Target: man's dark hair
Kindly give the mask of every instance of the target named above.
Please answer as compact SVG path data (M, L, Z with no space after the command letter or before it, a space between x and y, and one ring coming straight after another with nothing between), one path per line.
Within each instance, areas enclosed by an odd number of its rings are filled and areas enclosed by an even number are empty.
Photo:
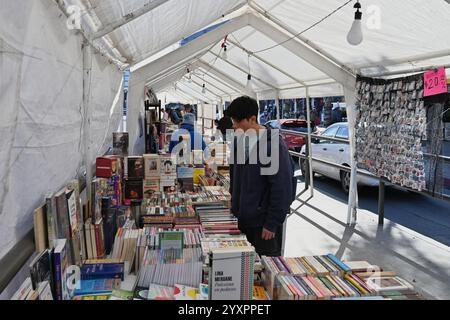
M184 110L186 111L190 110L188 111L191 112L193 111L193 106L189 104L185 104L184 106Z
M245 119L249 119L253 116L258 116L258 104L256 100L250 97L246 96L242 96L234 100L230 105L227 110L227 116L228 116L239 121L241 121Z

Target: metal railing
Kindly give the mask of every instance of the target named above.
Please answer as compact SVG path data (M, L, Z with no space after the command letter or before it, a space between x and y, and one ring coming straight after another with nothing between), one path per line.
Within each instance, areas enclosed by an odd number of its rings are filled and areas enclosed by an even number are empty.
M436 199L444 200L450 202L450 195L440 194L440 197L436 197L434 193L428 190L419 191L403 186L398 185L391 182L384 178L379 177L369 172L357 169L357 174L363 176L374 179L379 180L379 194L378 205L379 225L384 225L385 193L385 185L391 185L402 190L419 194ZM291 155L302 159L307 160L306 165L309 166L309 160L317 162L327 165L346 172L351 172L351 168L343 165L316 158L311 154L310 156L293 151L289 151ZM323 140L345 144L349 145L349 141L345 139L324 136L313 134L310 135L312 139ZM291 130L279 130L282 133L306 137L310 134ZM450 162L450 157L439 155L424 153L424 157L432 157L441 159L445 162ZM305 171L305 189L309 188L309 182L310 180L308 167ZM308 151L308 148L304 149Z

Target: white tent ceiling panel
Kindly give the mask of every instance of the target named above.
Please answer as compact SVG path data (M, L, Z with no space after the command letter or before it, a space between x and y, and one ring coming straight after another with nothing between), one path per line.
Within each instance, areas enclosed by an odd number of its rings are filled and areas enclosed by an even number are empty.
M180 94L179 91L177 92L173 90L166 90L158 93L158 95L161 99L162 103L165 105L171 103L177 103L188 104L193 103L194 98L189 98Z
M265 60L268 61L276 66L280 69L287 72L303 81L309 81L319 79L325 79L329 78L328 76L313 66L309 64L283 47L279 46L272 49L256 54ZM276 43L261 33L257 31L254 32L248 37L245 32L238 31L234 33L235 37L243 47L252 52L254 52L274 46ZM282 82L282 87L290 84L294 80L285 78ZM269 71L274 74L277 74L272 67ZM233 48L232 51L238 50L242 52L239 48ZM257 61L257 58L252 58L252 61Z
M183 82L178 82L176 86L176 90L178 90L201 101L211 101L215 100L215 97L210 94L207 91L204 95L201 91L201 89L191 84L187 84Z
M218 79L211 74L207 74L203 77L207 85L211 84L221 91L223 95L227 95L238 92L237 91L237 90L229 85ZM201 71L198 72L199 76L194 76L194 78L197 78L201 82L203 78Z
M380 0L376 1L362 1L363 11L363 26L364 42L358 46L352 46L345 40L352 23L354 14L353 2L314 28L301 35L313 42L338 60L354 68L368 64L388 63L394 59L406 58L415 55L432 53L450 48L450 38L447 33L450 28L450 6L445 0L415 0L402 1ZM307 0L286 0L269 12L298 33L307 28L327 15L345 2L336 0L311 1ZM278 1L274 0L257 0L256 3L264 8L268 8ZM379 21L374 11L367 12L370 6L379 10ZM377 19L381 24L376 25Z
M209 62L213 66L234 79L239 82L242 86L246 85L248 74L248 66L240 66L236 64L232 61L225 61L219 58L216 59L216 56L208 52L202 59ZM263 83L255 78L254 77L253 82L256 91L266 90L270 88L268 85ZM265 82L270 82L265 80L264 75L258 76L260 75L255 75L256 77ZM236 68L234 65L239 66Z
M276 87L281 87L287 84L295 84L292 79L288 77L280 72L261 61L252 57L250 59L250 66L249 63L248 54L242 50L231 45L229 50L228 48L228 57L227 61L231 62L247 72L250 71L251 75L260 78L260 79L273 85ZM215 48L214 52L217 54L220 52L219 48Z
M135 63L148 57L199 30L218 19L231 10L245 3L243 0L217 0L213 1L193 0L170 0L154 9L150 12L123 26L110 34L111 39L119 46L126 56L132 58L131 63ZM146 0L97 0L93 6L95 13L101 21L103 25L113 22L134 11L142 7L150 1Z
M236 80L240 85L244 86L246 85L247 77L247 73L243 72L226 62L221 60L222 59L216 59L216 57L210 53L206 53L202 58L202 60L208 62L208 64L219 70L223 73Z

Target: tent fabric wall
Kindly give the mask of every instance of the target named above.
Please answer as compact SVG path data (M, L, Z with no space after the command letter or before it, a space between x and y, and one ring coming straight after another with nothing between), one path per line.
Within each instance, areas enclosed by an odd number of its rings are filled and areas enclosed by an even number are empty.
M48 192L55 192L76 176L82 162L83 135L82 131L83 83L81 37L66 28L66 22L54 2L50 0L37 1L19 0L14 1L0 0L0 71L0 104L2 112L0 119L0 217L0 260L33 226L33 210L43 203L44 195ZM94 143L93 150L102 150L103 138L105 131L118 128L117 116L110 118L111 105L121 81L121 73L115 66L105 63L102 57L94 56L92 78L93 125L99 128L93 131ZM110 128L106 128L106 123L110 123Z

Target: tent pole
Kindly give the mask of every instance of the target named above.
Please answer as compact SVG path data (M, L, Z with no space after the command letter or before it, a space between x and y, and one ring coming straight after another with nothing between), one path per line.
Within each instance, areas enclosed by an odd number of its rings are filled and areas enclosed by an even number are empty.
M308 163L309 179L308 179L311 195L312 198L314 195L314 185L313 176L312 155L312 145L311 132L312 134L311 127L311 110L309 95L309 89L310 88L306 87L306 93L307 115L308 137L307 149L308 147Z
M277 120L279 120L281 118L280 115L281 110L280 105L279 93L277 90L276 95L275 104L277 112L276 115L277 113Z
M355 225L357 221L358 192L357 187L357 164L355 155L356 153L356 145L355 147L356 137L355 129L356 123L356 99L355 92L344 88L345 98L347 106L347 113L349 132L350 160L351 173L350 180L349 193L348 204L347 225Z
M92 60L92 51L91 47L87 41L84 41L82 46L83 58L83 141L83 162L86 168L86 186L87 196L89 200L91 196L91 184L93 176L92 159L93 156L91 148L91 121L92 113L90 100L91 96L91 82ZM91 204L92 206L92 199Z

